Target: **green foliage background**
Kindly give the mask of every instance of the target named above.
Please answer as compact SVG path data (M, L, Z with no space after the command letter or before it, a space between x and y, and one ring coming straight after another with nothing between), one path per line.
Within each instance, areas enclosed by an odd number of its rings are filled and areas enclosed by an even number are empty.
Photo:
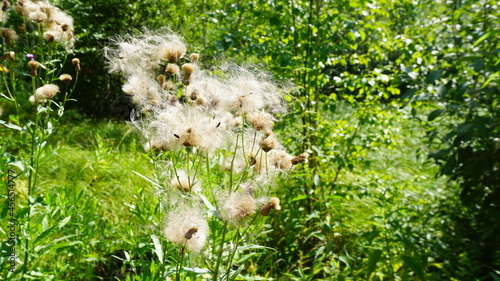
M48 212L39 219L45 231L49 225L60 226L59 234L46 235L47 243L66 241L63 245L50 248L38 264L37 271L58 280L76 278L91 280L113 270L125 272L128 267L143 268L137 280L159 280L162 270L147 254L155 250L146 222L162 219L155 208L159 202L146 182L131 171L147 175L148 160L135 136L118 119L127 119L132 106L121 92L121 79L107 73L102 49L114 35L140 31L144 27L152 30L167 27L184 36L190 50L200 52L204 65L215 65L222 59L258 64L274 74L278 81L290 80L297 86L287 97L289 112L278 125L285 147L297 154L306 150L313 156L308 166L295 170L291 180L281 183L280 192L283 210L266 222L269 230L256 239L275 250L246 251L239 261L245 268L238 280L475 280L500 280L500 101L499 80L500 22L497 2L489 0L404 1L304 1L257 0L247 1L145 1L59 0L54 3L74 17L77 40L75 54L83 62L80 82L75 92L74 114L50 145L55 154L47 163L43 172L45 196L40 203ZM120 256L124 249L136 258ZM53 262L55 255L67 262ZM166 252L173 249L163 241ZM121 259L118 269L113 263Z

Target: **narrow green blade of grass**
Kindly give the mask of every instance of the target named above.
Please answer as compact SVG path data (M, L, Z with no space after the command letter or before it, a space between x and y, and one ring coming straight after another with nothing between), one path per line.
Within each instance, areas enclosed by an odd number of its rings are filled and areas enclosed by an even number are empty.
M368 280L375 269L376 267L377 262L380 260L382 252L380 249L377 249L373 251L369 259L368 264L366 276L367 280Z

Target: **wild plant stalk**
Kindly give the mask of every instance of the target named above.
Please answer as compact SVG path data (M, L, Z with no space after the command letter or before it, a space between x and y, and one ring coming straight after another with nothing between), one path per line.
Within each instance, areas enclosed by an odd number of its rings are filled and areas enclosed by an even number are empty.
M28 207L26 225L26 232L31 234L30 228L31 224L30 223L32 204L32 196L33 190L36 185L36 180L37 176L35 167L37 167L38 160L38 156L37 135L37 130L39 119L39 113L38 106L35 106L35 120L32 127L31 132L31 147L29 153L28 181L28 191L27 195L28 201ZM29 262L29 256L31 252L29 249L29 243L30 239L26 236L25 245L25 252L24 259L23 276L27 273ZM36 81L33 75L31 79L32 91L32 95L36 97Z

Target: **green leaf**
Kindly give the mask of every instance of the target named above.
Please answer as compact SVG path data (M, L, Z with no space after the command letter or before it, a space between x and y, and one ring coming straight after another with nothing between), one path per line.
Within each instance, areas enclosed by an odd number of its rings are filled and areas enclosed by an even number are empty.
M346 264L344 265L348 266L346 267L349 268L350 270L351 266L347 257L345 256L339 256L339 260L340 260Z
M234 280L241 272L244 268L244 265L240 265L242 266L239 266L237 270L234 272L230 278L232 280Z
M273 16L269 19L269 21L270 25L279 26L281 21L280 18L281 17Z
M159 188L163 188L160 185L147 177L135 171L132 171L132 172L149 182L154 186Z
M184 270L190 272L192 272L198 274L205 274L210 273L210 270L205 268L200 268L196 267L190 268L192 267L183 267Z
M400 102L402 102L406 100L407 99L411 100L413 96L414 96L417 91L417 89L411 89L407 90L404 94L402 94L400 98Z
M441 70L433 70L435 71L431 71L426 78L426 82L429 84L431 84L438 80L442 75L443 71Z
M21 127L18 126L10 123L8 123L2 120L0 120L0 124L1 124L8 128L16 130L23 132L26 132L26 130Z
M434 151L428 154L430 158L438 159L442 159L442 158L450 153L450 149L443 149L441 150Z
M362 41L365 41L366 37L366 33L362 30L358 30L360 37Z
M471 61L479 60L483 57L479 56L465 56L460 58L456 61L458 62Z
M452 154L448 159L446 163L442 169L443 174L451 174L454 169L456 165L456 159L455 154Z
M491 81L497 77L498 77L500 72L497 72L492 75L490 75L490 77L485 81L481 87L481 89L485 88Z
M313 178L313 181L315 186L319 186L321 182L320 176L317 174L315 174Z
M13 101L14 101L14 99L4 94L5 93L0 93L0 97L1 96L8 100Z
M36 239L34 243L35 245L40 242L57 229L61 229L63 227L68 223L71 218L71 216L68 216L59 222L58 225L55 225L41 233Z
M151 237L153 241L155 249L154 251L158 257L158 259L162 265L163 263L163 251L162 246L157 236L153 234Z
M476 46L483 41L488 38L491 34L489 31L488 33L486 33L477 40L473 45L474 47Z
M369 259L367 269L367 273L366 278L369 279L369 278L375 269L376 267L377 262L380 260L382 252L380 249L377 249L373 251Z
M438 109L433 111L429 114L429 115L427 119L429 120L427 121L432 121L436 119L439 115L445 111L445 109Z
M473 127L473 123L467 123L460 125L456 130L457 134L460 135L464 135L464 134L469 132L469 130Z
M423 266L419 263L413 258L409 256L402 256L402 258L406 266L410 267L420 280L425 280L424 270Z
M291 202L296 201L307 199L309 197L306 195L302 195L295 197L290 200Z

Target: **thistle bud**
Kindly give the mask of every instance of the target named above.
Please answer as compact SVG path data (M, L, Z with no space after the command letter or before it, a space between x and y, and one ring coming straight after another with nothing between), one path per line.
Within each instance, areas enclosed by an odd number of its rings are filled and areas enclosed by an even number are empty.
M191 63L187 63L183 65L182 66L183 73L184 75L183 82L185 85L189 85L190 83L190 79L192 74L195 70L196 68L195 64Z
M166 85L165 84L166 79L165 75L158 75L157 78L158 83L162 89L164 89Z
M5 52L2 57L2 59L9 59L13 61L15 60L15 52L11 51L9 52Z
M78 58L74 58L73 60L72 58L72 63L75 67L75 69L78 73L81 70L80 61Z
M269 202L264 206L261 209L261 214L265 216L269 215L271 209L280 210L281 210L280 202L279 198L275 197L272 197Z
M64 82L67 83L72 80L72 76L68 74L63 74L59 76L59 80Z
M28 62L28 66L29 66L31 70L31 74L34 76L38 75L37 74L37 70L39 66L39 62L35 60L31 60Z
M3 11L5 12L8 8L10 6L10 2L6 0L3 1L2 11Z
M171 63L167 64L167 65L165 70L169 76L178 74L179 72L179 66L176 64Z
M190 56L190 58L193 64L194 62L195 64L198 63L199 57L200 55L197 53L192 53Z
M292 165L296 165L300 163L308 163L308 159L309 155L308 153L303 153L301 154L293 158L292 157L291 163L292 161Z

